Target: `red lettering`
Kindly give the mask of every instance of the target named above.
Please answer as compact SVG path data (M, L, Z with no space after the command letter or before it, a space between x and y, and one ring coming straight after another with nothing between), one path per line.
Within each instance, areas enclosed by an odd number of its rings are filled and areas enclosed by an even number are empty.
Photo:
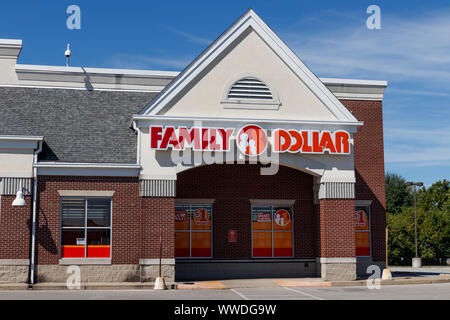
M299 152L302 146L303 142L302 136L301 135L298 131L292 130L289 131L291 137L295 139L295 144L294 142L290 142L292 143L289 149L289 151L295 153L295 152Z
M220 150L221 148L219 144L217 144L217 130L215 129L210 129L209 149L209 150L213 151L214 150Z
M176 140L175 138L175 142L173 138L174 135L176 137L175 128L173 127L166 127L164 135L160 145L160 149L167 149L169 144L173 145L173 141L175 144L178 144L177 138Z
M150 135L151 145L151 149L158 149L158 144L162 137L161 134L163 130L164 129L160 126L154 126L150 127Z
M308 138L309 132L307 131L303 131L301 132L303 139L303 143L302 152L305 153L311 153L312 151L311 145L310 147L308 144Z
M283 129L277 129L275 130L274 131L274 151L277 152L284 152L288 150L291 145L291 138L290 133Z
M322 134L320 142L320 146L324 148L322 149L327 149L329 153L336 153L336 150L330 132L326 131L325 130Z
M337 152L340 153L349 154L350 152L350 148L349 139L350 137L348 133L343 131L339 131L335 132L335 140Z
M209 129L207 128L203 128L202 131L202 150L208 150L209 142Z
M200 150L201 148L201 142L200 129L198 128L193 128L191 131L191 137L193 133L193 138L194 150Z
M179 148L183 150L187 147L185 146L191 146L193 139L194 130L192 129L190 133L187 128L183 127L182 127L178 129Z
M229 149L229 145L228 142L230 139L230 138L234 131L234 129L218 129L218 131L221 135L222 139L222 150L226 151Z
M316 153L323 153L323 148L320 146L319 142L320 132L318 131L313 131L313 152Z

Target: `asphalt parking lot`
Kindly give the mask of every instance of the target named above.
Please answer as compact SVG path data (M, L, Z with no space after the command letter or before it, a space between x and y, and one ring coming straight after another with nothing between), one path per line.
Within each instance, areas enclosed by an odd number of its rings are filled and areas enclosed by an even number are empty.
M198 290L169 290L165 291L145 290L81 290L47 291L43 290L33 291L0 291L0 300L195 300L199 301L204 300L450 300L450 282L440 284L432 284L383 286L379 289L369 289L365 287L290 288L282 287L256 288L248 288L213 290L202 289Z

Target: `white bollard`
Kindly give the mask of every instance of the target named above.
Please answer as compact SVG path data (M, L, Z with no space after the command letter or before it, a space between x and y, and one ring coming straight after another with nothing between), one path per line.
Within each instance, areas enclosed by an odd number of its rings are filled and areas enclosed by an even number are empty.
M155 290L167 290L167 285L166 287L165 281L163 277L157 277L155 282L154 289Z
M383 272L382 276L382 280L392 280L392 275L390 269L384 269Z
M421 268L422 266L421 258L413 258L412 261L412 267L415 268Z

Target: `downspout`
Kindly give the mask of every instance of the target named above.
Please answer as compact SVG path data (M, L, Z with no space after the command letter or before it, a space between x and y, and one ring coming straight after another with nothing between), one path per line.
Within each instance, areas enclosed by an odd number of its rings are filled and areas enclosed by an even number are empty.
M32 219L31 242L30 267L29 280L29 284L32 285L35 283L35 248L36 230L37 208L37 194L38 178L37 167L35 166L38 162L38 155L42 150L43 141L39 141L38 145L38 149L34 153L33 177L33 206Z
M141 154L141 131L140 129L137 125L135 120L133 120L132 126L133 124L133 129L137 134L137 159L136 164L138 164L138 166L141 162L141 158L140 160Z
M140 238L139 255L140 259L139 260L139 273L140 283L144 282L143 281L143 274L142 265L140 262L142 255L142 213L141 200L140 203L140 211L141 211L139 216L140 222L139 221L140 229ZM136 164L140 165L141 161L140 156L141 158L141 133L140 129L137 125L135 120L133 120L132 125L134 130L137 134L137 155Z

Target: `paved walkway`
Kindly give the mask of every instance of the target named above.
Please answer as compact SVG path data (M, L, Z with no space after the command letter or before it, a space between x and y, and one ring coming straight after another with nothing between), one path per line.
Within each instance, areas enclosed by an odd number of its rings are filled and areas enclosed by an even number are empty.
M251 288L255 289L262 288L278 288L339 287L360 287L367 286L367 280L363 279L354 281L323 281L319 278L293 278L291 279L242 279L188 282L168 283L169 289L190 290L214 290ZM391 269L393 280L382 280L381 285L400 285L429 284L450 283L450 267L424 267L419 269L415 269L410 267L392 267ZM145 290L153 289L154 283L88 283L81 285L81 289L88 290L134 290L138 289ZM62 283L40 283L33 286L33 290L63 290L67 289L66 284ZM28 290L28 284L0 284L0 291L11 290Z
M272 301L279 300L379 300L413 300L417 299L424 300L450 300L450 283L442 283L440 284L406 285L392 286L382 286L377 289L370 289L366 287L337 287L325 288L319 287L313 288L283 287L226 289L218 290L207 289L185 290L168 290L164 291L152 290L70 290L56 291L52 290L0 291L0 300L108 300L164 300L162 306L170 300L182 300L182 303L197 306L208 300L223 301L219 303L229 304L228 300L268 300Z
M421 268L403 267L397 267L393 266L395 267L390 267L391 271L392 272L394 277L399 277L414 276L418 277L423 276L438 276L442 274L449 274L450 276L450 266L430 266L432 267L425 266Z

